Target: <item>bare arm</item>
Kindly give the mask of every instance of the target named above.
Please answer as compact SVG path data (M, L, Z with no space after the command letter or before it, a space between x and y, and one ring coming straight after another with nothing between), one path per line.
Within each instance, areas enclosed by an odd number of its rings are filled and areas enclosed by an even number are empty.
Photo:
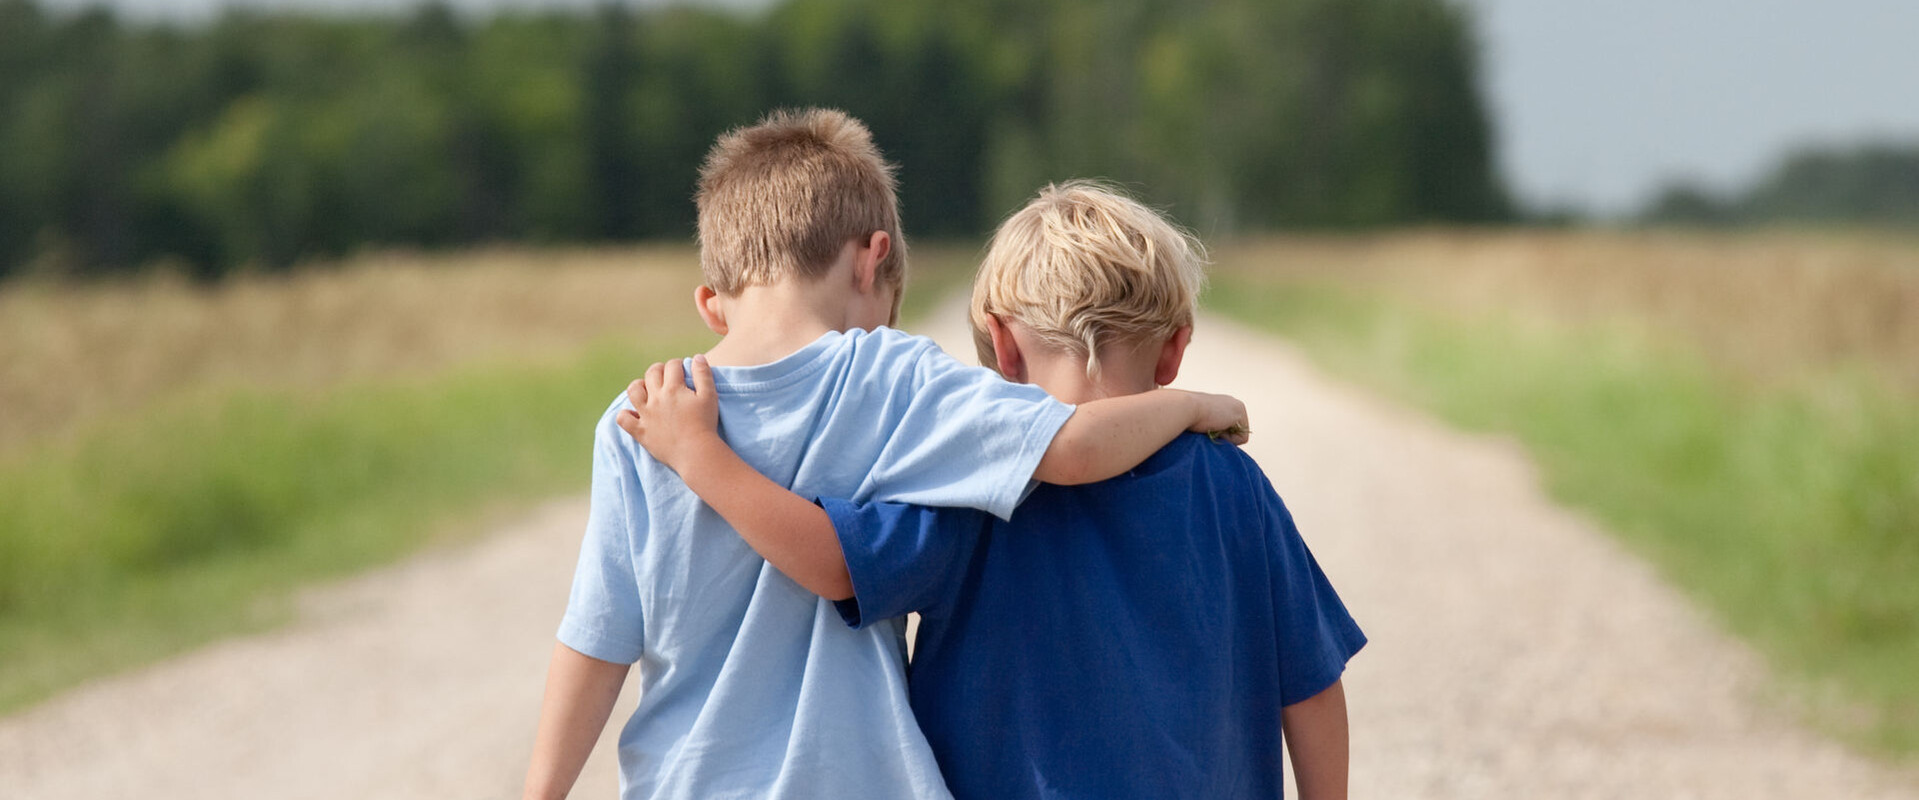
M1317 695L1282 709L1282 728L1294 769L1300 800L1344 800L1348 795L1349 749L1349 730L1343 682L1337 681Z
M1247 417L1244 404L1232 397L1170 389L1159 389L1138 394L1097 400L1081 404L1056 435L1034 473L1035 480L1060 485L1077 485L1109 479L1134 468L1185 431L1216 433L1238 445L1247 441Z
M622 412L615 421L656 458L675 470L690 489L725 519L755 551L802 587L829 600L845 600L855 593L836 532L825 510L762 475L740 458L717 434L718 407L711 371L703 357L695 356L690 363L694 387L686 389L680 360L651 366L644 379L629 386L629 397L640 413Z
M535 743L523 790L525 800L541 800L565 798L575 783L593 747L606 725L630 666L594 659L557 642L550 663Z

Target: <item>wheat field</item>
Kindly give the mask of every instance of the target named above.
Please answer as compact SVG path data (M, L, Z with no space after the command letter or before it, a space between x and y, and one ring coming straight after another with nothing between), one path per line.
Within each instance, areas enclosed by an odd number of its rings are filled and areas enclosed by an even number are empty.
M207 287L160 275L118 284L20 284L0 288L0 454L21 442L57 434L79 423L188 392L291 387L314 392L343 381L437 371L457 364L504 359L535 360L565 355L610 336L630 340L697 329L690 296L698 280L697 252L689 245L616 249L535 251L508 248L443 255L380 253L333 265L316 265L285 276L247 276Z
M1696 350L1708 361L1761 381L1798 381L1834 369L1867 369L1907 389L1919 390L1919 237L1870 233L1792 232L1725 234L1666 231L1628 232L1467 232L1436 230L1347 238L1281 238L1231 243L1216 250L1217 269L1223 276L1252 275L1366 285L1469 313L1519 313L1578 323L1622 324Z

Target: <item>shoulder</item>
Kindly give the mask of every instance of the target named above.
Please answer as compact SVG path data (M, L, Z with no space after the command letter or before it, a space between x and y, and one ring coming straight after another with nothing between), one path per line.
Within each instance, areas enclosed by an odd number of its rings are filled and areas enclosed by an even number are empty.
M1188 432L1180 435L1159 452L1159 456L1177 460L1221 477L1258 482L1264 482L1264 474L1257 462L1240 447L1225 441L1217 441L1204 434Z
M1010 383L993 370L960 361L928 337L906 333L885 326L870 331L858 330L847 333L847 344L854 365L863 375L889 377L897 383L920 389L936 388L944 392L968 391L1023 396L1028 394L1045 395L1042 389Z
M620 411L635 409L625 392L621 390L605 409L596 424L596 439L606 439L615 434L624 436L624 432L617 426L617 418Z
M930 337L910 333L888 326L880 326L870 330L864 329L855 329L847 333L848 337L856 341L862 341L875 346L887 346L909 348L938 347Z
M606 409L596 423L594 432L595 446L595 467L600 466L602 459L630 463L637 461L638 445L617 423L619 412L634 409L623 390Z
M1215 441L1204 435L1188 433L1181 436L1168 448L1181 447L1189 456L1196 470L1204 473L1206 487L1219 501L1236 503L1290 518L1282 499L1262 468L1242 447L1223 441Z
M1249 481L1263 484L1267 483L1265 474L1257 462L1240 446L1224 441L1216 441L1203 434L1186 434L1181 438L1194 441L1194 446L1204 452L1205 456Z
M893 364L911 367L930 356L950 359L932 339L883 326L872 330L855 329L845 334L844 345L856 359L870 363Z

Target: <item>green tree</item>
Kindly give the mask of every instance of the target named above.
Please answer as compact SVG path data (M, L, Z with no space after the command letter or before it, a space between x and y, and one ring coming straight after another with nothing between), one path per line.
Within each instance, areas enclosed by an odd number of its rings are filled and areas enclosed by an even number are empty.
M103 11L48 16L29 0L0 0L0 275L43 254L82 270L113 271L163 257L189 260L210 277L246 263L270 269L371 245L447 246L487 240L588 241L691 234L697 165L715 136L779 106L834 105L864 119L900 171L903 212L914 235L973 235L985 230L1043 183L1080 176L1113 178L1210 234L1248 229L1499 220L1511 213L1493 163L1468 14L1449 0L984 0L963 5L920 0L788 0L754 15L683 6L634 8L609 0L592 12L517 11L469 21L437 2L402 16L321 17L233 10L200 27L125 25ZM1865 187L1874 176L1858 172L1840 182Z
M593 223L590 232L597 238L613 239L634 238L643 230L639 210L644 176L636 149L638 141L632 125L631 102L639 69L634 19L620 2L606 2L599 6L595 37L584 63L584 116L588 187Z
M1772 174L1753 189L1744 201L1745 215L1756 220L1860 223L1899 226L1919 226L1919 144L1870 143L1850 148L1809 148L1790 155Z

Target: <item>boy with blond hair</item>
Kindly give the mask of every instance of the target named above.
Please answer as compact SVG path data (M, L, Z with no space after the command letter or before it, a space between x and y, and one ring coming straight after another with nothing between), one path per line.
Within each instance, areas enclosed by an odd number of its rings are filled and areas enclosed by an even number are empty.
M1348 741L1341 672L1365 641L1298 534L1288 511L1256 464L1236 447L1197 435L1182 436L1125 475L1085 486L1040 486L1009 520L968 510L825 498L815 505L742 468L713 431L709 379L696 362L692 391L676 381L649 381L634 392L643 406L640 443L675 470L775 565L834 600L845 621L858 629L917 611L922 615L909 685L913 710L956 797L1001 800L1066 797L1272 798L1282 795L1281 747L1290 748L1301 795L1308 800L1346 796ZM1062 402L1152 396L1180 370L1203 277L1198 243L1149 209L1097 184L1073 183L1048 188L998 229L974 287L971 315L979 357L1012 382L1038 384Z
M892 175L862 125L838 111L780 112L719 138L703 166L697 198L703 284L695 293L696 311L722 340L698 361L716 442L722 435L735 464L771 485L807 494L973 508L1005 518L1036 480L1069 484L1106 479L1134 466L1186 429L1220 429L1241 423L1245 409L1230 398L1170 391L1071 406L950 359L928 340L891 330L906 269ZM604 726L631 665L639 664L640 702L618 741L624 798L949 798L930 749L913 720L905 691L903 630L896 619L854 629L842 623L834 606L766 564L668 468L643 452L619 427L643 424L624 395L607 410L596 431L590 514L569 602L553 652L525 796L565 796ZM647 376L658 387L666 373L656 367Z

